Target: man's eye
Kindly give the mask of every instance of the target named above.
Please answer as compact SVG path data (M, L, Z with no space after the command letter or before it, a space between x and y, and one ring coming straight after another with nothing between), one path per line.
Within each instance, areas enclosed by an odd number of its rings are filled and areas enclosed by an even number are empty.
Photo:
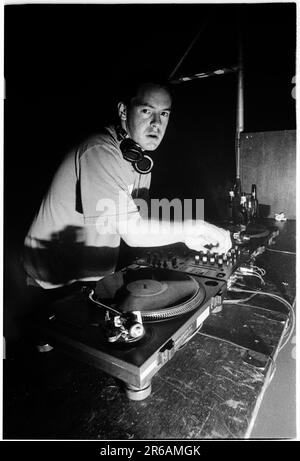
M168 118L169 116L169 112L165 111L164 110L161 114L163 117Z
M151 110L146 108L143 108L142 111L142 113L146 114L150 114L151 112Z

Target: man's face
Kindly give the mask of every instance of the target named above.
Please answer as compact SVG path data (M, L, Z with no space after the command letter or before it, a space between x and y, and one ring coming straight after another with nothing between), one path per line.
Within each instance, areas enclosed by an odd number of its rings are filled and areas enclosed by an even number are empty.
M125 113L125 117L121 118L123 127L125 128L130 138L140 145L143 150L153 151L158 147L163 138L168 124L171 107L171 97L167 90L154 84L150 84L140 88L136 97L133 98L129 106L123 106Z

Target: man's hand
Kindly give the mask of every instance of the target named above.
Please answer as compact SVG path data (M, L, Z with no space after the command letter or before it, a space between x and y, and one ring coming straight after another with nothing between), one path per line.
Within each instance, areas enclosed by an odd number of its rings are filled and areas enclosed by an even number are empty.
M216 252L220 254L228 252L232 245L230 236L230 232L214 225L208 223L204 221L198 220L189 220L184 222L184 243L191 249L198 251L202 251L206 252L209 250L204 245L213 245L212 252Z

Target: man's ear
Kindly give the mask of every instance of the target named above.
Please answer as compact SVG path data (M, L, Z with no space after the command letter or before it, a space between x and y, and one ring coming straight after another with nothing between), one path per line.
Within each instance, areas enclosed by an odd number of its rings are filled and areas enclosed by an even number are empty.
M118 105L118 114L121 120L126 120L127 118L127 110L126 106L123 102L119 102Z

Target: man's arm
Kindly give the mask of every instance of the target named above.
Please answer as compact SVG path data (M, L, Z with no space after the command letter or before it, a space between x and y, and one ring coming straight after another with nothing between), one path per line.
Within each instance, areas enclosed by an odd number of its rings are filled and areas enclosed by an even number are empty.
M130 246L138 246L142 247L161 246L179 242L183 242L190 248L197 251L207 251L206 245L213 245L215 251L219 253L225 253L230 249L232 245L229 231L223 229L208 223L202 220L188 220L180 222L166 222L152 219L146 220L137 214L118 223L118 231L125 242Z
M127 184L123 182L120 161L117 157L102 147L102 154L99 156L99 146L89 149L81 159L81 170L80 174L81 184L81 194L85 224L92 226L96 225L96 232L100 235L108 237L108 233L118 233L129 246L161 246L179 242L184 242L188 247L197 251L207 251L205 245L210 244L215 246L215 251L221 253L227 252L231 246L230 236L229 232L201 220L189 220L182 222L173 222L142 218L135 203L127 190Z

